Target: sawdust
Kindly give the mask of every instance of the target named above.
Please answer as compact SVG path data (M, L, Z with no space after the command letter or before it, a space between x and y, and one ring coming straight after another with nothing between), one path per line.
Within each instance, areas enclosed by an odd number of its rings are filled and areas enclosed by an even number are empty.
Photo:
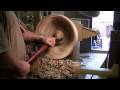
M36 60L36 61L31 67L31 78L38 79L68 79L72 78L73 74L73 66L72 68L73 64L73 61L71 60L56 60L43 58L41 59Z

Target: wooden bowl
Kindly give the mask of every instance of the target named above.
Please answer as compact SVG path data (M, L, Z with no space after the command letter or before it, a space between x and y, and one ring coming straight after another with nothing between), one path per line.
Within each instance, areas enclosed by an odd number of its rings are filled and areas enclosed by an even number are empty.
M59 15L55 14L54 15L50 15L46 17L38 23L36 30L37 35L38 34L41 34L51 36L53 36L57 38L55 47L50 47L45 53L46 56L51 59L62 59L68 56L72 51L74 47L78 40L78 34L77 29L75 25L70 19L63 15Z

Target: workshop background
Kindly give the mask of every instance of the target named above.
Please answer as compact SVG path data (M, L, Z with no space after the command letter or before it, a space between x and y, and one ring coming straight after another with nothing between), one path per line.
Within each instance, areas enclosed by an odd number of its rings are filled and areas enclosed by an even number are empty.
M118 64L119 66L119 54L117 53L120 53L119 48L119 43L120 43L119 39L120 19L120 12L118 11L112 11L112 16L114 17L110 17L114 20L105 26L104 33L104 34L108 41L107 49L105 50L103 50L104 45L106 45L105 43L103 46L104 39L101 38L101 36L97 36L97 41L94 40L94 37L91 37L81 41L78 42L81 44L78 44L79 53L79 57L78 61L82 62L81 63L81 65L88 67L99 68L103 67L104 68L112 68L113 64ZM89 28L94 29L92 25L93 25L93 17L90 17L83 14L78 11L15 11L16 14L19 19L20 19L26 24L30 31L34 32L36 28L36 26L40 21L41 20L46 16L54 14L61 14L66 16L73 20L77 20L78 21L85 27ZM109 77L102 77L98 75L90 74L84 74L86 75L81 75L76 78L81 79L102 79L111 78ZM35 48L33 44L35 44L36 43L26 42L28 48L27 49L28 52L31 52L35 50ZM102 22L102 26L106 24L103 23L105 22ZM99 33L99 28L97 28L96 31L98 30ZM112 38L118 38L113 40ZM116 32L112 34L111 32ZM106 13L109 11L105 11ZM99 17L99 16L100 15L96 16ZM115 36L118 35L118 37ZM102 35L101 33L100 35ZM100 24L99 25L100 27Z

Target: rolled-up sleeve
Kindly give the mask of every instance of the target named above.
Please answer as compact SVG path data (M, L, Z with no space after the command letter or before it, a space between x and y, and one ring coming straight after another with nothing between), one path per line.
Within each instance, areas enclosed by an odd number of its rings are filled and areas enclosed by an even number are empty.
M1 23L0 24L0 54L5 52L8 51L8 40L6 35L4 31L4 29Z

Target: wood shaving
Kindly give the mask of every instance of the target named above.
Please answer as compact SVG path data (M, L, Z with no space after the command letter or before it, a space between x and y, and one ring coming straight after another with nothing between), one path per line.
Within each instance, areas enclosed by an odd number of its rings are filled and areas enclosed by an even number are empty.
M35 63L31 66L31 70L32 78L41 79L68 79L72 78L73 75L72 70L72 65L73 61L71 60L55 60L43 58L41 59L36 60L36 62L33 62Z

